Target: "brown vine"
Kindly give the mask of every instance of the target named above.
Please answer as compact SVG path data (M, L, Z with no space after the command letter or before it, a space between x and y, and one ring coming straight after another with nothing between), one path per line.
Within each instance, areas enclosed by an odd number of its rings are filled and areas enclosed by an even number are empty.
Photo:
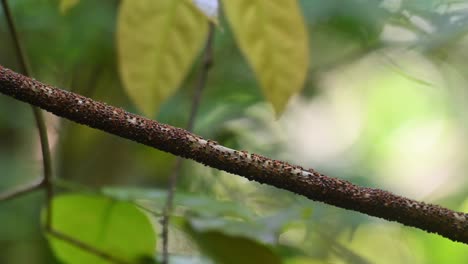
M171 153L175 155L194 160L203 164L235 174L243 176L251 180L288 190L315 200L346 209L352 210L417 228L446 237L452 240L468 244L468 214L451 210L435 205L417 201L393 194L387 191L357 186L347 181L336 178L325 176L311 169L305 169L282 161L274 160L258 155L226 148L214 141L204 139L183 129L174 127L127 112L122 109L98 102L80 95L49 86L0 66L0 92L76 122Z

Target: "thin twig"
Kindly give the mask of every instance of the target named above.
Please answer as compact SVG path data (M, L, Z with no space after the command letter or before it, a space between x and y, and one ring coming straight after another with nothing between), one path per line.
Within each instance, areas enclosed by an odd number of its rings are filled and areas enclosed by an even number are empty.
M13 40L13 42L16 54L18 57L19 69L20 67L19 71L25 75L30 76L31 71L30 71L26 58L23 47L20 42L19 39L19 35L16 28L11 12L9 5L7 0L0 0L2 1L2 5L5 15L10 33Z
M95 255L105 260L118 264L130 264L130 262L125 261L118 258L108 253L97 249L92 246L89 245L70 236L58 231L53 229L50 229L46 231L52 236L56 238L66 242L76 247Z
M51 181L52 177L52 171L51 158L46 125L42 113L40 109L31 105L39 135L41 146L43 166L43 178L41 183L38 187L44 186L46 193L46 225L46 229L51 229L51 219L52 211L51 202L53 194L53 186ZM31 76L31 72L27 62L24 50L19 39L19 37L7 0L2 0L2 4L7 22L13 41L16 53L18 57L20 72L27 76Z
M331 245L330 250L332 252L338 256L339 256L345 261L349 263L362 264L371 264L371 262L364 257L356 253L352 250L343 245L328 234L327 234L326 230L316 229L318 230L313 230L316 232L320 239L322 239L326 243Z
M337 178L326 176L312 169L306 169L283 161L270 159L266 157L244 151L238 151L221 145L214 141L205 139L188 131L139 116L128 112L122 109L105 104L80 95L50 86L0 66L0 92L21 101L35 105L56 115L124 138L138 142L181 157L191 159L208 166L242 176L248 179L273 186L302 195L312 200L318 201L339 207L396 222L432 233L436 233L452 240L468 244L468 213L454 211L437 205L421 202L394 194L384 190L358 186L348 181Z
M148 208L141 204L136 201L131 201L133 204L134 205L144 211L150 214L154 217L161 217L163 216L162 212L158 212L149 208Z
M42 186L42 179L36 181L20 187L14 190L5 192L0 194L0 202L8 201L9 200L13 199L41 188Z
M201 100L202 93L206 85L208 73L213 63L213 48L215 25L210 22L209 25L209 32L203 52L201 65L197 82L194 90L195 93L192 101L192 105L188 122L186 128L188 131L192 131ZM167 264L169 255L168 253L169 227L170 216L172 212L174 196L183 161L181 157L177 157L174 167L169 179L168 194L161 223L162 225L162 238L163 246L162 263Z
M43 170L44 176L42 180L42 185L44 186L46 194L46 205L45 226L46 230L51 229L52 225L52 205L53 193L52 174L51 157L49 145L48 141L47 130L43 116L41 111L37 108L33 106L33 112L36 120L36 124L38 128L41 145L42 156L43 160Z
M199 107L203 90L205 89L208 75L209 71L213 65L213 49L214 43L215 25L210 22L209 27L209 31L208 35L204 49L201 67L199 74L198 82L194 90L195 93L193 99L189 118L187 126L187 131L192 131L194 126L195 120Z

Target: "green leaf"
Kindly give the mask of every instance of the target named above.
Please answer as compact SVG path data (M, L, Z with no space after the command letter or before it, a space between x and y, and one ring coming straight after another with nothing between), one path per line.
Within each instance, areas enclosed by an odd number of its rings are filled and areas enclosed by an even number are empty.
M224 0L223 3L225 12L240 48L251 65L267 99L273 106L277 115L282 113L290 97L301 89L304 84L309 63L308 38L303 18L296 0Z
M217 231L198 231L189 224L187 223L184 229L195 241L202 251L213 259L215 263L230 264L234 264L241 263L246 264L267 263L272 264L281 263L280 257L276 255L270 247L245 237L228 235Z
M246 237L261 243L276 244L278 234L282 233L290 226L296 223L310 218L312 211L311 207L300 204L281 210L274 214L266 216L258 216L244 205L231 201L220 201L202 194L181 192L175 193L174 209L173 216L181 216L189 222L193 228L200 232L215 231L221 232L227 235ZM106 195L122 200L129 201L133 201L145 208L158 213L162 212L167 195L167 191L155 189L129 188L103 188L102 192Z
M52 220L53 228L59 232L71 237L94 248L104 252L124 261L131 263L138 263L143 259L148 258L153 256L156 248L156 236L152 225L147 217L131 203L116 201L105 197L93 195L86 195L70 194L55 197L53 200L52 215ZM110 263L93 254L78 248L51 235L50 234L47 238L56 256L65 263L77 264L84 263L91 263L95 264Z
M177 212L179 211L194 216L218 218L220 216L227 216L239 219L248 219L253 218L253 213L243 205L230 201L220 201L202 194L198 193L176 192L175 197L174 205ZM101 189L103 193L117 199L129 201L134 201L150 209L161 213L165 205L167 194L167 190L136 188L115 188L109 187Z
M121 3L118 20L117 40L120 74L126 90L130 97L139 109L148 116L153 116L163 103L179 86L185 77L206 38L208 26L208 21L189 0L125 0Z
M226 235L244 237L261 243L265 243L275 245L278 239L278 234L282 233L288 226L305 218L303 216L307 211L307 216L311 209L297 206L291 206L293 207L281 211L273 215L251 219L242 220L238 219L235 220L221 216L213 217L200 216L202 217L190 216L188 219L193 229L200 232L215 231L220 232Z

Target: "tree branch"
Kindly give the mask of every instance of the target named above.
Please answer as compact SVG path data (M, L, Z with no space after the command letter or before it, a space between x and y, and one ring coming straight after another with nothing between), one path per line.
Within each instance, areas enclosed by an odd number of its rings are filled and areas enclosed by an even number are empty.
M317 201L397 222L443 236L452 240L468 244L468 214L454 211L435 205L420 202L399 196L383 190L361 187L344 180L325 176L311 169L305 169L282 161L274 160L258 155L231 149L210 140L206 140L185 130L164 124L127 112L122 109L98 102L80 95L49 86L0 66L0 92L20 100L37 106L64 118L125 138L186 158L191 159L208 166L246 177L247 179L270 185L296 193Z

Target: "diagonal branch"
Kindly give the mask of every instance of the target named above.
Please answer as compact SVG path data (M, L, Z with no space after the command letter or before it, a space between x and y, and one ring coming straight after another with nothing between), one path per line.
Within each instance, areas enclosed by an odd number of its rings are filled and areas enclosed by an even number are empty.
M186 158L191 159L208 166L243 176L248 179L267 184L305 196L310 199L403 224L441 235L452 240L468 244L468 214L454 211L435 205L423 203L393 194L387 191L357 186L347 181L323 175L311 169L308 170L282 161L274 160L258 155L231 149L223 146L213 141L204 139L183 129L174 127L151 120L85 97L80 95L49 86L0 66L0 92L20 100L37 106L64 118L125 138Z

